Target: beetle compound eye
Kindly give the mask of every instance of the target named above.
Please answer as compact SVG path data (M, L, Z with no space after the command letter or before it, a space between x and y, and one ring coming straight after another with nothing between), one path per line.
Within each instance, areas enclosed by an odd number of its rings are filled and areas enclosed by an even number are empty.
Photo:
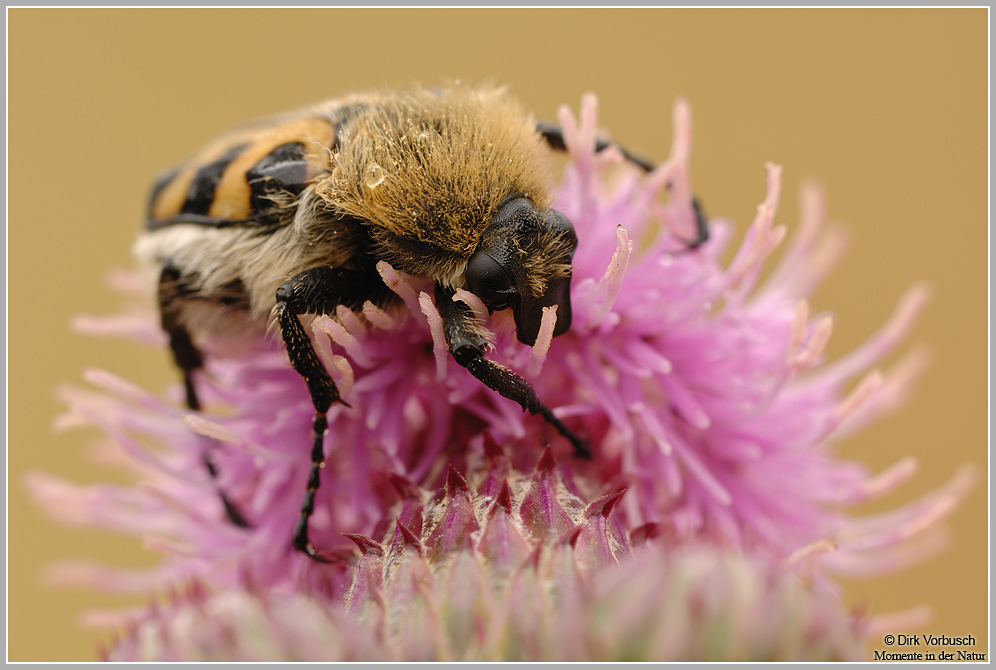
M517 298L518 294L508 272L492 257L481 250L472 255L468 262L466 273L466 279L469 290L482 300L489 308L499 311L508 307Z

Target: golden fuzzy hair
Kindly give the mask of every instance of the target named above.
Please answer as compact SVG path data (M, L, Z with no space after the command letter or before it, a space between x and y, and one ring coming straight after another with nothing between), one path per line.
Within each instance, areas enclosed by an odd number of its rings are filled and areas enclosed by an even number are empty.
M548 149L537 132L533 118L501 88L470 88L457 86L443 90L420 89L405 93L389 93L375 99L375 103L343 128L331 175L317 186L317 192L331 208L369 223L371 234L389 262L406 271L450 283L459 275L501 202L511 194L523 195L540 207L549 207L550 171Z

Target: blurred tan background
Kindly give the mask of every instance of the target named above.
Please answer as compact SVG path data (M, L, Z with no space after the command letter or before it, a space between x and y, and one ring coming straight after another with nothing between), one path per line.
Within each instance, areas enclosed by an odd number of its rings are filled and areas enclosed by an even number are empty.
M845 260L811 302L838 316L831 359L857 346L883 322L906 287L921 278L933 284L935 296L909 341L929 344L935 359L906 408L839 446L841 453L879 470L910 453L922 467L913 481L868 511L889 509L942 485L962 463L974 463L983 477L951 522L951 547L941 556L898 575L846 584L846 601L880 614L930 604L935 616L925 632L976 636L976 651L987 652L987 10L129 10L13 9L8 12L9 289L8 658L13 661L92 660L107 633L82 629L77 620L83 610L133 604L139 600L44 584L42 569L57 558L89 557L125 566L151 563L139 540L54 524L31 503L22 484L25 471L40 469L88 482L109 477L86 457L94 433L54 434L55 386L80 380L84 367L105 367L157 391L178 379L163 353L132 344L73 335L67 325L75 313L111 314L122 301L104 285L107 269L130 264L129 248L141 224L147 188L156 172L179 161L217 133L237 123L353 90L454 78L505 82L543 118L551 119L562 102L576 108L584 91L600 95L602 125L632 150L661 160L668 154L672 102L680 95L690 100L694 115L693 179L710 215L733 218L742 234L764 194L765 160L784 165L785 187L777 222L797 223L797 189L803 178L818 177L827 188L831 220L846 222L853 242Z

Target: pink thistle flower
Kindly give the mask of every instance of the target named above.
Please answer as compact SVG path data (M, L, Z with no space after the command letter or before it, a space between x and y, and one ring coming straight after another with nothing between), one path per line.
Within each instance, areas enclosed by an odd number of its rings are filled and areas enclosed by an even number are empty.
M381 576L368 565L395 528L407 528L421 556L469 545L509 573L537 549L522 540L556 492L539 488L516 499L515 529L484 522L469 501L450 525L425 522L432 490L451 500L465 473L481 473L473 500L492 506L513 498L503 482L514 473L531 472L544 444L559 456L539 466L559 471L557 486L572 494L575 507L541 520L560 535L576 531L584 501L611 500L613 532L581 543L584 565L618 564L619 538L637 538L674 551L717 544L825 573L867 574L899 568L940 547L936 526L972 484L966 471L934 494L889 514L856 520L845 508L886 493L911 475L916 464L909 459L876 476L832 454L833 442L898 406L926 359L916 350L885 374L872 368L900 342L928 296L925 287L911 288L882 329L850 355L828 364L822 355L834 322L828 314L811 314L806 298L830 269L842 246L839 234L823 231L823 197L813 186L804 191L801 227L766 282L758 284L764 263L787 235L774 221L781 187L781 168L768 165L767 193L731 262L724 267L720 257L732 234L728 221L710 221L711 241L691 252L680 242L695 232L689 172L691 114L684 102L676 105L672 156L647 177L626 165L614 149L595 154L596 102L585 97L579 122L565 109L560 116L570 157L556 206L573 221L580 240L574 262L572 330L551 343L556 314L547 313L535 347L520 345L508 314L489 316L472 294L458 293L494 330L492 359L527 376L556 415L590 440L594 458L587 463L572 458L570 445L544 422L487 389L448 358L431 285L380 263L378 271L405 306L393 314L371 306L313 320L315 347L350 407L333 405L325 445L327 461L310 526L312 542L331 563L320 565L293 551L289 543L308 475L312 405L304 383L288 364L284 350L269 339L252 351L210 358L197 382L205 412L180 410L180 391L164 400L108 372L88 371L85 379L98 390L65 389L63 426L95 425L123 452L140 479L138 486L76 485L34 472L28 482L41 503L66 522L99 526L141 536L166 558L153 570L132 573L78 562L55 569L59 578L124 591L161 590L190 581L224 592L302 593L335 601L369 591ZM161 346L166 341L151 315L80 320L82 330L121 335ZM223 491L252 525L241 529L227 520L218 491ZM211 480L203 464L209 456L220 475ZM408 524L435 530L423 539ZM506 538L490 545L489 532Z

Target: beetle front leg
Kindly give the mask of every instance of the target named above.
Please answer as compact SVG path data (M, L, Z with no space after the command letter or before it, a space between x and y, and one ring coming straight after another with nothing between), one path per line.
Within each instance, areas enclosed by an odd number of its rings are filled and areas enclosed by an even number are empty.
M434 293L443 321L447 345L451 354L456 362L467 369L478 380L504 397L519 403L523 410L540 416L571 442L577 457L591 458L592 454L586 442L569 429L538 397L530 383L518 374L484 357L484 350L488 343L471 308L464 303L453 300L454 290L437 285Z
M293 534L292 546L317 561L328 562L317 554L308 537L308 522L314 510L315 498L320 485L320 474L325 462L323 446L325 433L328 428L327 413L330 406L337 401L349 407L340 397L337 387L314 350L311 340L298 317L304 314L325 314L333 311L340 303L352 308L361 304L370 294L370 276L363 273L327 267L318 267L300 273L281 286L276 293L277 302L274 313L292 365L306 382L315 411L312 428L311 466L305 496Z

